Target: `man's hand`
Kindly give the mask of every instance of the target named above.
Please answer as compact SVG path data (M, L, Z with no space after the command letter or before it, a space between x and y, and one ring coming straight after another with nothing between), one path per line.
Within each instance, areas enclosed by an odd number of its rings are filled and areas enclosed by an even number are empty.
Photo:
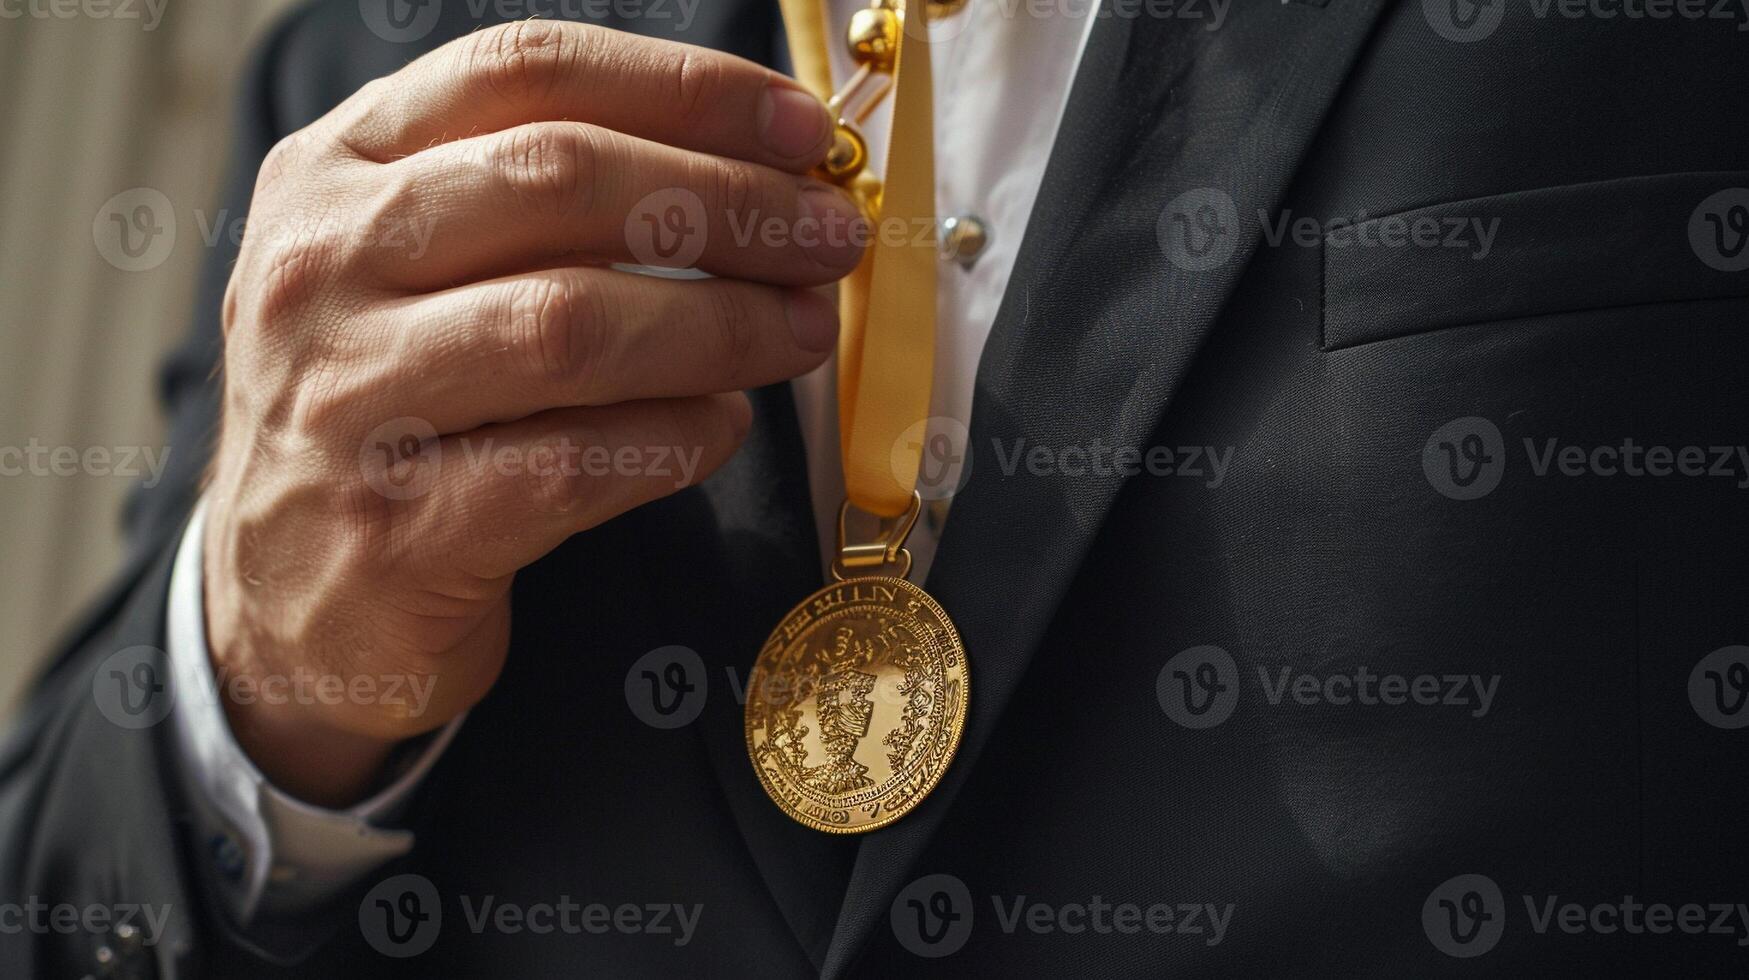
M807 289L844 276L860 257L854 205L837 190L801 175L824 156L831 130L825 108L789 79L731 56L580 25L532 20L467 36L372 84L271 151L258 176L248 231L226 298L223 428L210 487L204 556L209 643L222 680L248 679L261 696L225 700L238 740L276 785L316 804L345 805L366 793L395 742L437 728L477 702L495 681L507 652L512 576L570 536L678 488L688 455L699 479L729 458L750 425L743 389L802 375L824 361L838 330L831 300ZM607 263L651 261L632 247L639 203L659 193L703 203L703 217L678 205L660 209L649 234L704 235L696 266L720 278L680 282L615 271ZM334 691L382 691L391 677L431 696L390 705ZM286 697L288 678L323 677L329 697ZM668 465L640 466L662 451ZM795 235L750 234L777 226Z

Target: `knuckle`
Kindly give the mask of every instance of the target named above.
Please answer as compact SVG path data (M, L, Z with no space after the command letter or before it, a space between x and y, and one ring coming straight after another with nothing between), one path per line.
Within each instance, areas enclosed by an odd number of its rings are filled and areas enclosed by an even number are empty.
M364 399L350 386L346 384L338 371L322 368L311 368L296 389L288 432L306 434L326 443L328 434L354 431L361 429L360 414ZM286 447L306 454L309 447ZM343 459L349 454L339 450ZM349 440L340 439L339 444Z
M393 565L397 556L405 549L406 543L396 532L401 525L396 501L374 489L361 479L342 482L332 491L325 502L328 512L338 515L346 547L344 551L351 563L365 569L372 575Z
M762 191L759 179L750 167L731 161L724 161L707 164L714 167L713 183L718 203L725 215L734 215L738 221L737 227L749 227L748 222L756 221L761 213Z
M259 199L264 191L283 182L287 176L298 168L306 154L307 137L304 130L298 130L279 139L267 152L258 171L255 196Z
M556 213L560 216L587 208L599 156L598 135L586 129L567 132L555 126L527 126L514 131L502 141L493 169L506 195L524 212Z
M390 232L417 227L421 212L427 210L431 202L431 193L412 169L397 163L377 168L381 178L381 186L367 197L357 209L356 227L361 230L379 230ZM434 212L431 221L437 220Z
M728 378L737 380L748 377L755 349L755 319L744 295L737 290L724 288L712 291L710 321L716 333L716 352Z
M254 292L254 320L264 328L271 329L278 324L296 322L316 302L340 261L341 245L318 231L300 230L287 241L266 245L265 270Z
M320 124L329 137L332 149L340 154L374 162L385 162L364 148L373 138L380 139L397 135L406 123L406 117L397 110L402 101L396 96L399 80L396 76L383 76L366 81L348 98L321 120Z
M366 80L342 106L355 105L365 107L372 107L394 103L398 80L395 75L384 75Z
M728 80L723 62L717 58L697 50L683 50L674 66L674 88L682 121L695 124L704 116L715 111L720 104Z
M558 83L567 64L578 56L577 45L569 40L570 32L555 22L535 19L518 21L474 34L462 47L461 56L464 70L490 92L501 97L519 97L547 92Z
M540 378L568 390L577 389L586 393L594 391L601 364L608 355L607 346L610 332L607 328L606 302L599 289L573 279L540 277L519 288L520 295L513 300L516 335L520 338L525 360Z
M590 482L584 467L569 464L570 449L561 438L549 437L536 443L529 451L528 458L531 462L523 468L522 483L529 505L534 512L542 514L561 514L570 512L581 504L590 492Z

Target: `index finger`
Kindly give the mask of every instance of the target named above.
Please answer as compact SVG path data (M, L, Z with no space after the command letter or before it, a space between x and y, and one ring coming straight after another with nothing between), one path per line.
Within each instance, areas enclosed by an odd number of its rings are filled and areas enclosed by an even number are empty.
M704 48L635 35L598 26L559 21L525 20L476 32L449 43L392 74L365 85L332 113L328 120L338 141L359 155L381 164L436 144L540 121L582 121L672 146L755 162L801 174L823 159L832 135L826 106L792 79L741 58Z

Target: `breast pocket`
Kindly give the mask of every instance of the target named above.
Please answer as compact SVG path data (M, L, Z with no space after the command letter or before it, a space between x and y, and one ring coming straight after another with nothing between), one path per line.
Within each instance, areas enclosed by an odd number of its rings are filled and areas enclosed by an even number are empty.
M1536 189L1439 204L1332 228L1324 237L1322 347L1329 351L1443 329L1567 313L1651 304L1749 298L1749 171L1654 175Z

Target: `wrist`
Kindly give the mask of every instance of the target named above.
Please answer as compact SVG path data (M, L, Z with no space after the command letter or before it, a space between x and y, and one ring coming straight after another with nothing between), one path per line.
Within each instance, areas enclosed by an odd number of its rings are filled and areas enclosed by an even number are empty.
M250 761L275 788L306 803L338 810L365 799L377 784L393 749L402 739L394 735L345 729L321 696L322 683L312 684L308 668L283 669L287 662L282 645L246 626L236 590L216 587L225 581L239 582L225 549L215 546L226 537L226 510L215 507L206 524L203 544L204 584L203 604L208 664L219 701L234 739Z
M400 740L348 731L326 724L312 716L308 707L296 704L271 704L240 699L227 693L221 696L227 720L239 745L272 786L303 802L332 809L343 809L364 800L380 785L385 767Z

